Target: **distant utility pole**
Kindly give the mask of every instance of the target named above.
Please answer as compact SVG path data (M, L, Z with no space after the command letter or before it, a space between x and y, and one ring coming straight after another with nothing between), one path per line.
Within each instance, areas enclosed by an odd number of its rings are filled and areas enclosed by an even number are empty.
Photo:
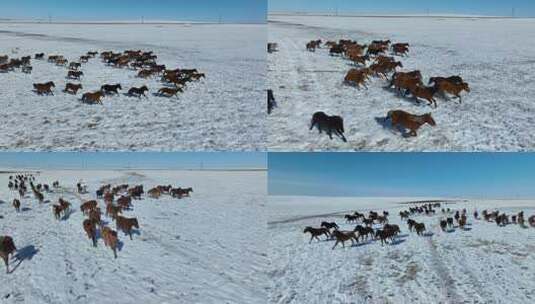
M48 14L48 19L49 23L52 23L52 18L51 14Z
M430 16L430 10L428 7L426 10L426 15L429 16Z
M144 16L141 16L141 24L144 24Z
M511 16L513 18L515 18L515 9L513 6Z
M222 22L222 17L221 12L218 16L218 23L221 24Z

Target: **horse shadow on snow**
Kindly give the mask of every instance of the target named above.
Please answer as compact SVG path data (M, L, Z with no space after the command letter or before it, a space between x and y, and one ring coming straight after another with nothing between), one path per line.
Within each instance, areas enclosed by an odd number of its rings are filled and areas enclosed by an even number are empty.
M9 273L13 273L20 265L24 260L31 260L39 251L40 250L36 249L34 245L29 245L17 250L16 254L13 257L17 262L14 267L10 269Z

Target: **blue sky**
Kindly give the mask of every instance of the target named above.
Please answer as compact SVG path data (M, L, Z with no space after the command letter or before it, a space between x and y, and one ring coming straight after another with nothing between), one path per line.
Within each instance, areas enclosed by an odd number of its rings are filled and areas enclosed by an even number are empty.
M0 18L39 18L46 19L50 13L54 20L66 19L73 20L139 20L143 15L146 20L176 20L199 21L218 21L220 16L223 22L265 22L267 6L266 0L91 0L87 1L71 0L1 0L0 9Z
M103 152L95 153L77 153L59 152L57 153L0 153L0 169L12 168L51 169L74 169L79 168L92 169L133 168L156 169L198 169L202 163L205 169L221 169L228 168L232 169L247 168L266 168L267 157L265 153L259 153L249 152L245 153L237 152L206 152L190 153L186 152L180 153L152 153L148 152L140 153L107 153Z
M474 198L535 198L535 153L528 154L520 153L300 153L270 153L268 157L269 172L268 177L268 190L271 195L353 196L379 197L402 196L461 197Z
M269 0L269 11L289 11L312 12L336 12L337 7L340 13L414 13L422 14L427 12L428 9L430 13L446 13L480 15L505 15L510 16L513 8L515 8L515 16L530 17L535 16L535 1L531 0L510 0L506 1L500 0L413 0L402 1L398 0L361 0L357 1L353 0L324 0L320 1L314 0Z

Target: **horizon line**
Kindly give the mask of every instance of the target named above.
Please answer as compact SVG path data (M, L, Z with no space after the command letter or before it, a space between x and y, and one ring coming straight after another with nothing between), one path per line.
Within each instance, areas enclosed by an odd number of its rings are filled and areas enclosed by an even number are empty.
M50 21L43 19L39 19L35 20L31 19L22 19L0 18L0 24L85 24L89 25L93 24L100 25L134 25L132 24L141 25L215 25L247 24L257 25L265 24L267 23L267 19L263 21L193 21L171 20L145 20L141 21L129 20L78 20Z
M389 195L381 196L354 195L317 195L295 194L272 194L268 193L268 197L306 197L321 198L325 197L336 198L356 198L379 199L401 199L405 198L416 199L424 199L451 200L535 200L535 197L522 197L518 198L496 197L490 197L462 196L458 197L436 196L408 196L404 195L394 196Z
M247 167L241 168L237 167L221 168L159 168L143 168L141 167L123 168L74 168L69 168L6 168L0 169L0 174L6 174L18 172L35 172L58 171L231 171L235 172L242 171L267 171L267 168L257 167L259 168L251 167Z
M390 13L366 13L350 12L344 13L328 11L268 11L268 20L270 15L277 16L314 16L337 17L350 17L373 18L440 18L463 19L477 18L484 19L533 19L535 16L522 16L500 15L482 15L466 14L444 13Z

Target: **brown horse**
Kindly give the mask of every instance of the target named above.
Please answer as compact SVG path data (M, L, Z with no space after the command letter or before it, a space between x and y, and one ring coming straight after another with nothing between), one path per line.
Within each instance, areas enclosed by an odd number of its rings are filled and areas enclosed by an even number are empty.
M391 83L390 83L389 87L394 86L400 95L402 90L404 91L404 96L408 92L411 87L419 85L423 85L421 80L422 78L420 71L416 70L411 72L396 72L392 77Z
M147 193L149 197L157 199L161 196L161 192L160 189L156 188L151 188L153 189L150 189Z
M143 78L147 78L152 76L153 75L153 71L151 70L141 70L140 72L139 70L137 77Z
M101 217L101 213L100 208L95 208L97 209L90 210L89 215L89 219L94 223L98 225L100 225L102 224Z
M375 75L380 76L380 77L385 79L387 78L387 74L393 71L395 72L396 68L399 67L403 67L402 63L400 62L393 62L385 61L387 62L376 63L371 65L370 68L373 71Z
M402 55L400 56L406 55L409 51L409 44L407 43L396 43L392 45L393 53L396 55Z
M117 258L117 254L116 252L117 248L118 240L117 232L106 226L102 228L101 234L105 244L105 246L109 247L113 250L114 256L114 258Z
M130 196L122 196L117 199L117 205L121 207L124 210L126 210L130 208L132 201L132 197Z
M461 216L461 217L458 223L459 223L459 227L464 230L465 228L466 223L467 225L467 219L465 215Z
M65 211L69 210L71 205L70 203L62 198L59 198L58 203L59 201L59 204L63 209Z
M183 91L183 89L179 87L174 88L170 88L164 87L158 90L158 94L161 96L167 97L171 97L175 96L178 97L178 93L180 92L181 94Z
M65 88L64 91L64 92L69 93L75 95L76 95L79 90L84 88L81 86L83 85L79 84L67 83Z
M62 206L60 205L55 205L51 206L53 207L53 213L56 219L59 220L61 217L61 213L63 210Z
M20 212L20 206L21 204L19 200L18 199L14 199L12 203L14 208L15 208L16 212Z
M328 238L332 237L328 229L323 227L321 228L315 228L308 226L304 229L303 233L307 233L307 232L311 234L311 239L310 237L309 243L314 239L320 240L318 236L323 235L324 235Z
M34 89L38 95L42 95L45 94L49 95L53 95L52 88L55 88L55 86L54 82L50 81L51 82L43 83L34 83L33 85Z
M55 60L56 65L59 66L66 66L68 62L68 60L64 58L59 58Z
M434 105L435 109L437 106L436 101L433 96L437 93L437 88L433 86L434 87L429 87L423 86L419 84L417 84L410 87L409 86L409 91L414 98L418 101L419 98L424 99L428 101L428 105Z
M112 219L116 219L119 213L122 213L122 209L120 206L116 206L110 203L106 207L106 215L111 217Z
M101 100L103 96L104 95L102 91L98 91L96 92L90 93L86 93L82 95L82 101L83 103L92 104L102 104L102 102Z
M81 204L80 208L83 213L88 215L91 210L95 210L97 208L97 204L98 204L96 200L90 200Z
M459 99L459 103L462 103L462 99L459 93L463 91L470 92L470 89L467 83L463 83L465 82L459 84L450 82L451 81L440 81L437 83L435 83L436 91L443 94L447 93L453 95Z
M414 226L415 229L417 233L417 235L423 235L423 234L426 229L425 224L423 223L416 223Z
M117 216L116 219L117 230L120 230L129 235L129 236L132 241L132 227L139 229L139 225L137 219L138 218L126 218L121 216Z
M98 246L97 245L96 234L96 230L95 223L93 222L89 219L85 219L83 222L83 227L89 239L90 238L91 239L94 247Z
M367 241L369 237L375 237L375 233L372 227L364 227L360 225L357 225L354 229L355 232L358 232L357 240L358 242L358 238L362 238L364 241L364 237Z
M409 135L412 136L417 136L416 132L423 124L427 123L432 126L436 126L436 123L432 117L430 113L425 114L421 115L414 115L404 111L400 110L395 110L387 112L387 119L391 121L392 126L397 126L401 125L404 128L410 130Z
M347 85L351 85L357 87L359 90L361 86L362 86L367 89L368 89L366 82L368 79L368 74L366 70L362 69L361 70L357 69L352 69L350 70L349 70L344 79L344 83Z
M354 240L358 242L358 239L354 232L355 231L344 231L334 230L332 234L336 240L336 241L333 247L332 246L333 251L340 241L345 249L345 242L351 239L351 243L354 244Z
M386 241L389 239L392 241L395 235L395 230L391 229L378 229L375 233L375 237L381 240L381 245L383 245L388 242Z
M0 236L0 257L3 259L6 266L6 273L9 273L9 255L14 253L17 250L14 244L13 239L9 236Z

